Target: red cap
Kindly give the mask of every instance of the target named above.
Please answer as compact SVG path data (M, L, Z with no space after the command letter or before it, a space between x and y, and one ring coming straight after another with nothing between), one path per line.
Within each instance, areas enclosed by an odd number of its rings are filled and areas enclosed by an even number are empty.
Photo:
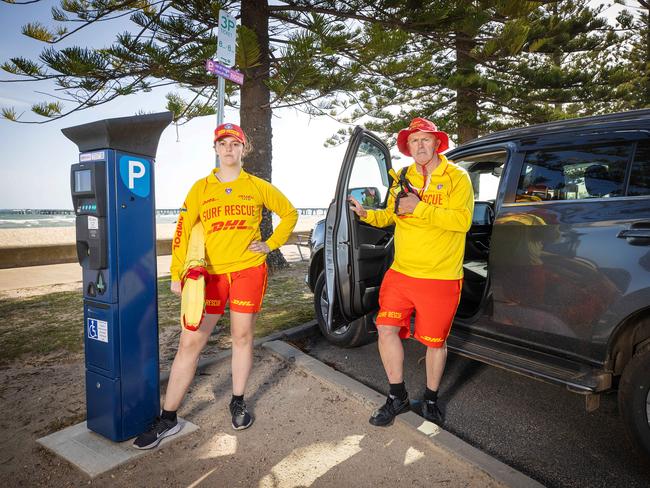
M407 156L412 156L408 148L408 137L415 132L421 132L432 133L440 140L440 144L435 152L440 153L449 148L449 138L448 134L442 131L438 131L436 125L432 122L426 119L417 117L412 120L408 128L400 131L397 138L397 145L400 152Z
M242 129L237 125L230 123L225 123L220 125L215 129L214 134L214 142L225 137L233 137L243 144L246 142L246 137Z

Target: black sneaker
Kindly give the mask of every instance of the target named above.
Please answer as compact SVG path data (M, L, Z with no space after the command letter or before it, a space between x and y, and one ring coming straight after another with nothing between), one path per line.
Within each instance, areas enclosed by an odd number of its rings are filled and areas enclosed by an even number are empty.
M377 426L387 426L393 423L395 417L400 414L410 410L410 405L408 397L403 400L389 394L385 404L373 413L369 420L370 424Z
M233 429L238 430L243 430L249 427L253 424L254 419L249 413L246 406L245 402L242 400L231 400L229 407L232 417L232 425Z
M439 425L443 424L444 418L442 412L438 406L436 401L426 400L422 400L422 414L425 419Z
M138 449L150 449L156 447L164 438L178 433L181 429L181 425L179 425L177 420L170 420L157 417L149 430L139 435L134 441L133 446Z

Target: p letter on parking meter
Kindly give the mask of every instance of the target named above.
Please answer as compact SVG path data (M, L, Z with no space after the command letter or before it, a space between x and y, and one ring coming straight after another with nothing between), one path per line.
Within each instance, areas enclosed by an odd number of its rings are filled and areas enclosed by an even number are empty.
M145 430L159 413L159 367L154 172L154 160L161 132L173 121L171 112L157 114L109 119L64 129L62 133L80 147L79 163L71 166L71 190L76 219L77 252L83 275L87 421L89 429L117 442L136 436Z

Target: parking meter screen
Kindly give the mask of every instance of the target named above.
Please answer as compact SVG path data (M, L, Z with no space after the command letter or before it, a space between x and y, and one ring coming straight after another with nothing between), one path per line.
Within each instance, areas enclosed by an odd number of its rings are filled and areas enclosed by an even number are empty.
M78 193L83 193L91 191L90 174L90 169L86 169L82 171L74 171L74 191Z
M75 192L91 192L91 170L82 170L80 171L75 171L74 182L75 180Z

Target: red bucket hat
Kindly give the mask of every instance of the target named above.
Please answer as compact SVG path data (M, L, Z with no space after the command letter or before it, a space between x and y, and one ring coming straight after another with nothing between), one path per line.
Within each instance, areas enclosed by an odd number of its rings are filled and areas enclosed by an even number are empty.
M214 142L215 142L222 138L227 137L233 137L243 144L246 142L246 137L242 129L237 125L230 123L225 123L220 125L215 129L214 134Z
M405 155L410 157L411 155L407 145L408 138L412 133L420 131L421 132L432 133L440 140L440 144L438 147L436 152L440 153L449 148L449 138L448 134L442 131L438 131L436 125L432 122L426 119L417 117L413 119L407 129L404 129L399 132L397 138L397 145L400 152Z

